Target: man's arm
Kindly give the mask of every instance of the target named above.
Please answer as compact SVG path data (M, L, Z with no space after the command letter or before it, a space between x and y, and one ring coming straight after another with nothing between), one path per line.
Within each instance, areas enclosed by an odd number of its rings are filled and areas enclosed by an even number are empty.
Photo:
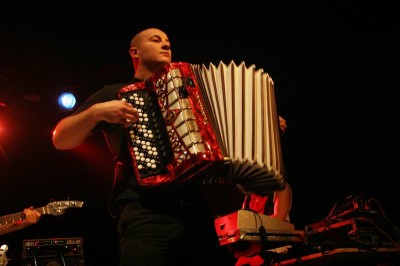
M138 118L138 111L128 103L120 100L113 100L111 101L96 104L81 112L62 119L57 125L53 133L53 144L57 149L62 150L72 149L83 143L92 133L92 131L100 121L105 121L111 123L120 123L124 125L129 125L129 123L135 123Z
M286 183L285 187L283 190L277 191L275 192L274 207L274 214L270 217L275 217L285 221L289 221L289 212L291 207L292 199L292 192L289 183Z

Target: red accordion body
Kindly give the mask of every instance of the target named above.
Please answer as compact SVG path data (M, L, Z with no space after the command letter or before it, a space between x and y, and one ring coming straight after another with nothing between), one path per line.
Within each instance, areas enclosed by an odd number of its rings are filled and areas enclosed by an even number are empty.
M130 103L139 110L139 122L128 127L130 150L139 184L147 186L158 185L174 182L180 182L190 178L216 161L222 161L223 157L216 143L214 134L209 124L203 105L202 98L191 66L186 63L172 63L165 67L163 71L142 83L136 83L122 88L119 94L120 98Z
M208 67L181 62L174 62L164 67L164 69L144 82L128 85L120 90L119 97L139 110L139 121L126 128L129 140L129 147L138 182L141 186L157 186L166 184L183 182L200 175L204 183L235 183L246 193L264 194L283 189L285 184L279 134L279 126L274 97L274 88L272 80L261 68L257 70L254 66L246 67L244 63L236 66L232 61L228 66L222 63L217 67L212 64Z

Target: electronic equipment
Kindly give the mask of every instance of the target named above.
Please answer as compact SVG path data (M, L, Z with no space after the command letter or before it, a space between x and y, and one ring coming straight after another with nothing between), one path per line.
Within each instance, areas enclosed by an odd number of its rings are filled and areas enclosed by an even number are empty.
M356 217L339 222L331 223L322 223L310 225L305 229L312 230L307 232L307 239L308 243L324 247L328 245L332 247L356 247L369 249L372 248L399 248L400 240L400 232L387 221L385 219L376 217L374 219L362 217Z
M229 245L237 242L248 241L265 242L270 247L287 245L291 243L301 243L305 241L305 233L301 230L296 230L293 224L262 214L246 210L240 210L215 219L215 228L221 245Z
M32 258L28 259L24 259L22 262L22 266L85 266L85 259L81 257L71 257L49 256L51 257L42 258L38 258L36 259Z
M61 238L39 239L33 239L23 240L23 251L22 258L31 258L35 256L38 257L58 255L69 256L83 256L83 238L79 237L74 238Z
M371 249L349 248L337 248L327 251L321 251L310 254L298 255L293 258L279 259L274 266L319 266L323 265L338 266L351 266L355 265L370 266L375 266L382 265L391 266L400 265L400 253L398 248L381 248Z
M23 247L22 260L23 266L59 266L84 266L85 262L83 248L83 237L72 237L70 238L61 238L39 239L31 239L23 240Z

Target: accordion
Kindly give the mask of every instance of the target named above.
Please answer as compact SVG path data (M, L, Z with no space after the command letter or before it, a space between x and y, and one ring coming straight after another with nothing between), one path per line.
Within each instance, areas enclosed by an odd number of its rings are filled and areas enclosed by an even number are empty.
M139 121L126 127L129 148L138 184L147 187L184 182L193 178L204 183L235 184L245 193L267 194L284 188L285 181L281 150L279 126L274 90L274 83L270 76L261 69L256 69L254 65L247 67L244 62L237 65L233 62L226 64L220 62L217 66L212 63L208 66L183 62L173 62L165 66L163 70L144 81L125 86L119 92L119 98L129 103L139 111Z

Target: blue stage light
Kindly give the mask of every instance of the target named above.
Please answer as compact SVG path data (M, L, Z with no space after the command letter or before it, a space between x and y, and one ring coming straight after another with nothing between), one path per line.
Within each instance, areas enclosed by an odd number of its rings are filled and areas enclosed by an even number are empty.
M74 95L75 94L73 94L69 92L64 92L59 96L58 101L60 107L65 110L70 110L74 108L76 103L76 99Z

